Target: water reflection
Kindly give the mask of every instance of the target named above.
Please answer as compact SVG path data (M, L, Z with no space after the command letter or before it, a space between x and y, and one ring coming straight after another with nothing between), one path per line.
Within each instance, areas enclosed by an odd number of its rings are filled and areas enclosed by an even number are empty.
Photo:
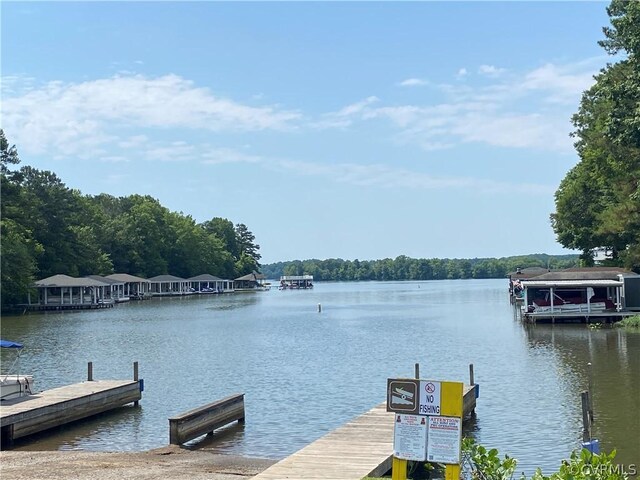
M27 345L22 371L36 374L37 389L51 388L86 379L86 361L93 361L95 379L131 378L133 361L139 361L140 375L146 381L141 408L123 412L40 439L21 448L77 448L97 450L144 450L168 444L168 417L235 393L245 393L246 425L195 443L221 452L271 458L283 458L383 401L387 377L412 376L417 361L425 379L468 380L468 363L474 363L476 380L481 386L476 419L464 428L481 442L519 459L519 469L530 474L538 465L550 473L581 441L580 391L586 384L586 362L594 363L596 432L606 449L616 445L621 460L636 461L640 456L637 445L638 380L640 336L612 330L592 331L579 327L541 326L525 327L514 319L504 280L470 281L323 283L308 291L272 291L249 294L197 296L181 299L167 298L136 302L101 311L65 312L2 318L3 336Z
M142 412L142 407L125 406L95 416L88 419L75 422L49 430L32 436L27 439L17 439L13 449L18 450L96 450L115 451L119 450L118 445L122 440L120 431L124 430L133 432L138 431L143 417ZM135 442L140 439L133 437L130 441Z
M532 351L543 352L556 358L559 378L569 387L572 398L570 402L576 412L581 408L580 392L588 389L591 376L594 416L593 435L600 440L601 447L607 451L618 448L617 462L629 464L640 460L640 395L639 391L640 377L640 333L616 328L589 329L585 327L541 325L526 326L528 342ZM582 423L580 418L574 428L576 437L581 435Z

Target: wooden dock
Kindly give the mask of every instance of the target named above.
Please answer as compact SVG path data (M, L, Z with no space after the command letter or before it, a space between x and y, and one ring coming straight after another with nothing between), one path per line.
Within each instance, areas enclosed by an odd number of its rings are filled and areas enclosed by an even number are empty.
M131 403L136 403L141 399L142 391L142 382L137 380L101 380L97 381L87 381L45 391L37 394L1 402L0 407L0 415L1 441L2 448L10 447L14 440L110 410Z
M394 412L386 412L386 403L382 403L360 416L324 436L290 456L275 464L253 478L257 480L312 479L323 480L360 480L366 476L381 476L390 470L392 465L394 426ZM475 410L477 386L464 386L464 417L469 416Z

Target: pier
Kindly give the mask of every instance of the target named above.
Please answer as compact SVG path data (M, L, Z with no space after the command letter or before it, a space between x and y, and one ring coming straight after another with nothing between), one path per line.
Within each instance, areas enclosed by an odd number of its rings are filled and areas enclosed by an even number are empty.
M1 445L3 449L11 446L14 440L114 409L130 403L136 403L141 399L142 391L142 382L137 380L101 380L82 382L45 391L40 393L2 402L0 411Z
M280 480L288 478L305 479L360 480L366 476L380 476L391 470L392 464L395 413L386 411L386 403L382 403L367 412L317 440L290 456L280 461L256 476L253 480ZM464 385L464 416L467 417L473 413L476 403L477 385Z

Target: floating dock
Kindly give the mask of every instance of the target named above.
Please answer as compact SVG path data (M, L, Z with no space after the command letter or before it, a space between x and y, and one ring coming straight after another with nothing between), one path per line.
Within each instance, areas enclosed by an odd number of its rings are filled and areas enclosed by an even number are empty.
M117 408L130 403L137 403L141 398L143 388L142 381L134 380L101 380L97 381L87 381L49 390L37 394L0 402L0 413L1 443L2 448L10 447L16 439L24 437Z
M34 304L21 304L17 306L17 309L21 309L24 311L55 311L78 310L90 310L112 308L115 306L115 302L103 302L105 303L83 304L50 304L46 305Z
M366 476L378 477L388 472L392 466L395 413L386 411L386 403L382 403L369 411L324 436L290 456L273 465L255 477L254 480L312 479L335 480L360 480ZM464 386L464 416L467 417L475 411L477 386Z

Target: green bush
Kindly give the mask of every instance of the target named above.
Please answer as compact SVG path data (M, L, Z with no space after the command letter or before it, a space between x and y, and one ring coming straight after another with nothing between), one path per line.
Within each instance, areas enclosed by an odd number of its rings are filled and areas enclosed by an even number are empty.
M569 460L563 460L558 471L548 476L543 475L539 467L529 480L628 480L628 475L620 465L614 464L615 450L610 453L593 454L585 449L571 453ZM475 443L474 439L464 438L462 445L462 450L471 468L471 475L474 480L511 480L517 465L517 460L506 455L501 460L497 449L488 450L484 447ZM527 477L523 474L519 480L527 480Z
M502 461L499 457L498 450L494 448L489 450L478 444L471 438L464 438L462 445L462 450L470 460L472 478L475 480L512 480L517 464L517 460L506 455Z
M634 316L628 317L614 324L617 327L636 328L640 328L640 315L636 315Z
M569 460L563 460L561 465L559 471L548 476L544 476L539 469L534 473L531 480L627 480L628 476L619 466L613 463L616 454L615 450L610 453L593 454L584 448L581 452L573 451Z

